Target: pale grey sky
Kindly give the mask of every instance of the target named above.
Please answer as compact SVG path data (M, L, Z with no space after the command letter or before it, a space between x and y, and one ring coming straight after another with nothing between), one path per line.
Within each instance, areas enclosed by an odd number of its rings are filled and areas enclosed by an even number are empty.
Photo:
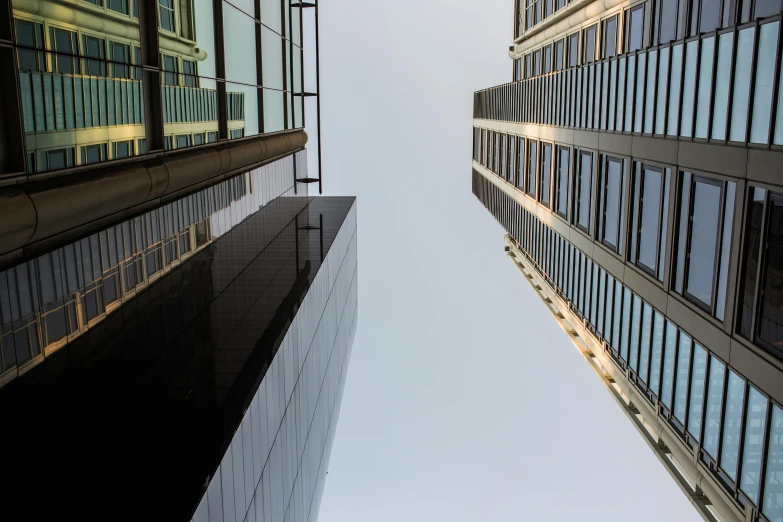
M503 251L503 230L470 193L472 91L509 81L512 69L507 49L511 39L513 0L398 0L392 1L326 0L320 5L322 118L324 175L327 193L359 196L359 321L320 514L320 522L479 521L695 521L701 519Z

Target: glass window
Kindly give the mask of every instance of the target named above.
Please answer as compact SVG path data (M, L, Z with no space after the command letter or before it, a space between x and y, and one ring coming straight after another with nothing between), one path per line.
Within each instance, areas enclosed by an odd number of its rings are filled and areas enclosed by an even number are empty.
M564 40L559 40L554 43L554 70L558 71L563 69L564 59Z
M533 74L532 73L532 59L531 54L528 54L524 56L525 67L524 69L525 75L525 79L531 78Z
M776 50L778 37L779 21L761 25L759 39L754 94L754 98L750 136L750 143L768 143L769 139L770 111L774 86L774 77Z
M634 370L638 372L639 338L641 319L641 312L642 300L634 294L632 297L632 314L630 328L629 351L628 359L630 367Z
M131 61L130 52L130 46L125 44L109 41L110 57L113 63L111 65L111 73L113 77L120 78L130 78L130 66Z
M117 142L113 144L113 151L114 159L118 159L125 158L129 157L133 155L133 143L132 139L127 141Z
M721 22L722 4L721 0L700 0L699 2L699 32L706 33L713 31L721 26ZM693 16L692 23L692 28L697 19L696 16ZM698 33L692 29L692 30L692 35ZM694 5L694 12L696 8Z
M50 27L50 41L53 50L60 54L54 55L52 59L52 64L57 72L65 74L70 74L79 73L78 46L77 34L74 32L54 27Z
M521 72L522 74L521 66L522 68L521 62L521 58L518 58L514 60L514 81L518 81L522 79Z
M761 307L758 318L757 337L762 343L780 349L783 344L781 340L783 332L783 327L779 318L779 312L783 307L783 254L783 196L776 194L771 194L768 215L767 235L764 274L761 284L759 302Z
M663 232L662 217L665 211L664 192L664 182L665 174L663 168L644 165L636 164L633 213L632 252L631 260L635 261L637 265L656 276L658 269L659 249L666 244L662 239Z
M592 63L596 58L596 38L597 24L583 30L583 59L582 63Z
M777 522L783 521L783 411L778 405L773 405L766 464L764 494L761 511L770 521Z
M532 53L533 72L533 76L539 76L541 73L541 50L537 50Z
M542 66L542 74L546 74L552 72L552 46L547 46L543 48L542 61L543 59Z
M672 400L674 377L675 360L677 344L677 329L675 325L667 320L666 325L663 368L661 380L661 401L667 408L672 409Z
M623 300L622 323L620 354L622 359L627 362L629 359L629 348L628 344L629 340L629 335L631 320L631 316L632 294L628 288L623 288Z
M669 76L669 97L667 127L666 134L674 136L678 135L678 130L680 111L679 105L680 93L680 88L682 77L682 67L683 45L676 45L671 48L671 66Z
M623 160L606 156L604 163L604 173L601 186L601 200L602 210L600 240L615 251L619 250L619 239L621 231L620 224L623 197L622 190L623 185L622 180Z
M729 87L731 79L731 60L733 48L733 33L726 33L719 36L714 99L711 138L722 140L726 139L727 116L727 112L729 100Z
M97 144L93 145L84 146L81 148L82 156L82 164L89 164L98 162L106 160L106 144Z
M575 209L576 223L584 232L589 232L592 203L591 199L592 191L592 153L585 151L579 151L579 161L577 165L577 180Z
M537 148L538 142L533 140L528 140L528 167L527 193L535 198L536 194L536 179L537 157Z
M568 68L576 67L578 64L578 32L568 36Z
M767 398L750 385L745 420L744 437L740 484L742 490L754 504L758 505L761 470L761 466L766 428L766 422L768 407L768 402Z
M684 425L686 412L689 370L691 349L691 337L681 331L679 333L679 339L674 402L673 415L680 423Z
M177 59L175 56L167 55L163 54L162 57L162 61L163 69L164 73L162 78L163 84L168 85L178 85L177 78L178 74Z
M658 26L658 43L663 44L676 39L677 35L679 7L679 0L658 0L658 7L657 12L659 13Z
M106 76L105 69L105 40L86 35L83 38L83 47L85 56L93 59L86 59L86 74L94 76Z
M196 62L194 61L182 59L182 69L184 85L188 87L197 87L196 68Z
M45 152L46 162L46 170L56 170L74 166L74 156L72 147L65 149L49 150Z
M748 212L743 265L744 267L741 273L742 283L739 312L740 318L740 324L739 328L740 334L748 339L753 340L752 334L754 303L760 265L760 251L762 236L762 220L765 212L767 192L764 188L749 187Z
M517 167L516 180L516 186L521 190L523 190L524 178L525 180L524 171L525 162L524 159L524 153L525 147L524 138L519 137L518 140L517 151L518 155L516 163Z
M680 237L677 255L677 277L674 288L680 292L684 282L684 294L704 309L712 312L718 302L725 308L725 281L727 268L718 265L723 248L728 249L730 244L731 225L720 227L724 220L724 205L731 200L730 205L725 205L731 215L733 208L733 185L730 192L731 197L724 197L723 182L684 173L680 204L681 208L679 230ZM721 232L728 235L725 244L721 242ZM720 290L721 298L716 300L717 291ZM717 270L720 276L714 281ZM722 318L723 310L717 316ZM692 271L691 266L699 268Z
M615 16L608 19L603 22L603 50L602 54L603 58L609 58L614 57L617 53L617 17Z
M644 36L645 14L646 3L637 6L626 11L626 48L627 52L632 52L640 50L644 47Z
M550 183L552 163L552 145L548 143L541 143L541 161L540 184L539 195L541 203L549 207L550 205L550 196L551 190Z
M124 14L128 15L128 0L108 0L107 7L111 10Z
M713 459L717 459L718 441L720 434L721 419L723 396L725 373L725 365L719 360L711 356L710 361L710 365L706 409L704 423L704 427L703 448Z
M653 328L652 339L650 351L650 366L649 387L652 392L657 395L659 394L659 385L661 377L663 349L664 319L662 315L654 310Z
M160 28L167 31L174 32L175 30L175 26L174 5L173 0L159 0L159 20Z
M734 83L732 97L731 121L729 139L736 142L746 142L747 123L750 93L750 84L752 76L752 59L745 60L736 60L733 78ZM751 56L753 51L755 27L750 27L738 31L737 56Z
M714 52L715 50L715 37L702 39L698 89L695 136L697 138L707 138L707 129L711 100Z
M732 481L736 480L739 444L745 389L745 381L731 370L729 371L724 414L720 461L720 467L729 477Z
M648 370L650 358L650 344L652 332L652 307L647 304L644 304L641 320L641 332L639 352L639 378L646 383L648 382Z
M17 48L19 68L21 70L34 71L43 72L46 68L44 53L32 49L45 49L43 24L25 21L15 19L15 25L16 41L21 47Z
M690 403L688 417L688 433L697 441L701 441L702 412L704 397L707 360L707 351L697 343L694 343L690 391Z
M567 219L568 196L570 161L570 149L566 147L562 147L558 146L557 184L556 205L556 212L562 217Z

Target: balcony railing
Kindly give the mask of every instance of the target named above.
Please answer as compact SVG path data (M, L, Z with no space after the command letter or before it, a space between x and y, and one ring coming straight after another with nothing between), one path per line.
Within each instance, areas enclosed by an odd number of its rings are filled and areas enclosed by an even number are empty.
M639 134L759 147L783 145L783 90L781 86L780 50L778 45L780 20L772 21L710 34L687 41L681 41L483 90L474 94L474 118L577 128L632 134Z

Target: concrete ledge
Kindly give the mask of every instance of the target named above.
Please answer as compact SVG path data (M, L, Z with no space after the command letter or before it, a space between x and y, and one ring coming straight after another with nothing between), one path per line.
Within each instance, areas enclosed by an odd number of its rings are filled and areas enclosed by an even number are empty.
M278 159L304 147L308 137L303 129L284 133L226 142L217 146L188 149L179 152L150 157L141 157L120 166L110 164L97 166L70 174L0 188L0 268L10 266L44 253L60 244L101 230L115 221L122 220L230 177Z

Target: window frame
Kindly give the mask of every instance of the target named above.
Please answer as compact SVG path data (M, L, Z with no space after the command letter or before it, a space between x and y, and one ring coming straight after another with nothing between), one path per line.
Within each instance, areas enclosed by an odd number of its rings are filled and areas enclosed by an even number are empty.
M555 195L553 199L553 209L555 214L567 221L569 220L570 199L571 195L570 188L572 185L573 158L572 151L572 147L560 145L556 145L555 150L556 155L554 163L555 165ZM561 171L561 150L568 150L568 163L566 170L567 179L565 183L565 188L566 192L565 213L561 213L559 207L560 191L561 185L560 181Z
M616 254L621 254L624 243L622 240L623 236L624 214L626 197L625 192L626 166L628 159L621 156L614 156L607 154L601 154L601 163L599 193L599 201L600 205L598 218L600 222L596 228L599 242ZM607 214L606 209L608 194L608 168L609 162L616 162L620 164L620 183L618 193L617 232L617 245L613 245L605 240L605 234Z
M635 242L629 241L628 250L634 249L632 255L633 265L658 281L658 274L661 249L666 243L665 238L666 232L663 228L663 216L667 208L665 189L667 171L670 167L642 161L634 161L634 171L630 186L630 195L631 215L629 220L630 226L629 234L636 234ZM659 210L657 227L658 232L656 245L655 262L656 267L650 268L639 261L639 253L641 246L641 237L643 208L643 195L645 180L645 169L655 170L661 174ZM639 169L639 201L635 200L637 177L635 169L637 165ZM636 224L636 229L634 230L634 220ZM639 216L635 221L634 215Z
M539 163L539 140L527 138L526 143L525 182L525 194L537 200L537 191ZM535 151L535 156L532 160L535 165L531 165L531 148Z
M647 2L641 2L624 10L623 13L623 53L628 53L642 51L648 47L648 39L647 35L648 31L648 16L649 10L647 7ZM642 18L641 41L638 49L632 49L630 44L631 34L630 26L633 13L640 10L642 11Z
M557 40L552 43L552 51L553 61L552 70L555 72L563 70L565 67L565 46L566 48L565 38L560 38L562 39ZM558 60L558 55L560 59L560 67L557 66ZM558 53L557 48L559 44L560 50Z
M688 224L686 230L685 252L678 252L678 255L686 255L682 283L682 296L691 303L714 317L717 304L717 287L719 275L721 255L720 248L723 232L723 219L719 219L716 235L716 249L714 258L713 275L711 286L712 301L709 306L688 292L688 283L690 271L690 262L693 233L693 214L696 183L700 182L718 187L720 191L719 202L719 208L721 212L721 218L725 215L726 191L725 181L704 175L698 172L691 171L690 184L688 191ZM678 214L677 232L679 235L680 225ZM684 182L681 175L680 184Z
M597 22L581 29L581 64L590 64L594 63L598 60L599 36L599 25ZM588 50L587 41L588 33L592 30L593 32L593 50L592 57L587 56Z
M542 205L551 210L552 208L552 189L554 154L554 143L540 140L539 143L537 155L537 173L538 177L537 182L537 201ZM545 191L543 190L544 170L543 153L544 147L549 147L550 154L549 165L549 188ZM544 201L543 197L546 192L548 202Z
M613 58L619 55L619 27L620 23L618 13L601 20L600 43L600 55L601 59L606 59ZM606 27L610 21L615 21L614 48L614 52L610 55L607 54L607 40L608 34Z
M572 205L571 211L572 215L572 224L577 228L590 236L593 222L593 214L594 208L593 203L595 187L596 152L588 149L575 149L573 164L573 168ZM591 159L589 179L590 185L588 192L588 207L587 218L588 222L585 228L579 222L579 213L582 203L580 199L582 178L581 165L581 160L584 155L589 155Z
M580 63L580 43L581 39L579 30L570 34L565 37L566 42L565 49L566 57L565 64L565 68L568 69L579 67ZM575 58L575 63L571 65L571 60L572 54Z

